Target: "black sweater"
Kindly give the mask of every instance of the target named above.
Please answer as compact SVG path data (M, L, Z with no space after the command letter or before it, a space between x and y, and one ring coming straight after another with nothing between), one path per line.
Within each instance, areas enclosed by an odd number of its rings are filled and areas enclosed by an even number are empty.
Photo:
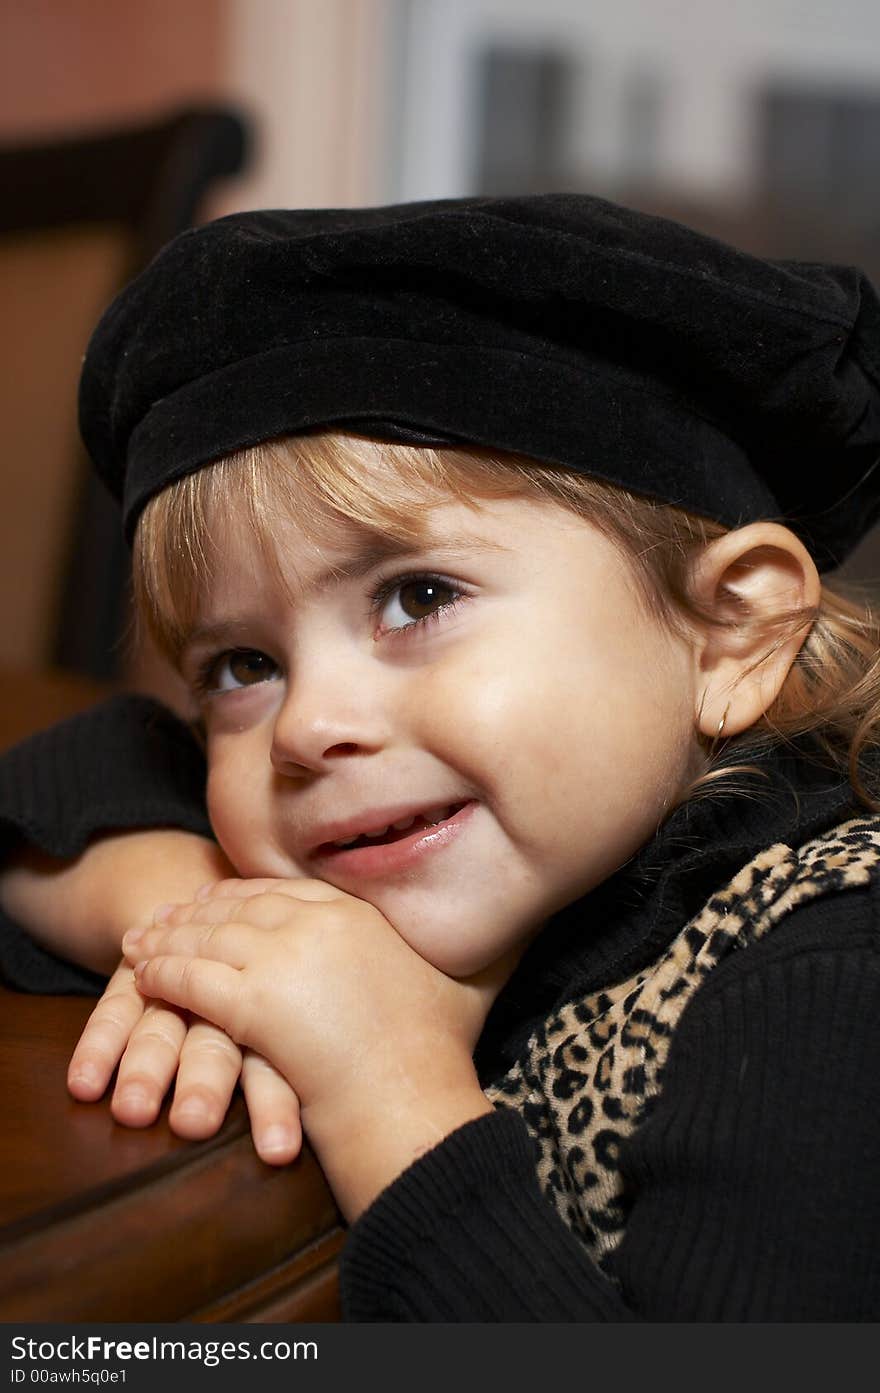
M718 963L684 1009L674 1031L659 1093L614 1160L623 1179L619 1241L600 1267L537 1182L535 1143L519 1111L504 1107L459 1129L400 1176L353 1225L342 1256L341 1280L344 1317L362 1321L867 1321L880 1317L880 1081L875 1042L880 1013L878 877L872 865L858 884L832 868L833 890L791 909L764 938ZM697 800L675 812L651 843L599 888L555 917L529 950L490 1014L475 1057L486 1089L513 1068L561 1007L647 973L708 900L763 849L780 842L795 848L861 812L848 785L804 757L805 747L760 758L767 779L750 778L750 795ZM74 854L100 829L172 824L206 832L201 755L182 727L150 702L123 698L33 739L0 760L0 833L7 848L24 838L59 856ZM99 979L52 958L7 922L0 941L4 978L25 991L94 991Z

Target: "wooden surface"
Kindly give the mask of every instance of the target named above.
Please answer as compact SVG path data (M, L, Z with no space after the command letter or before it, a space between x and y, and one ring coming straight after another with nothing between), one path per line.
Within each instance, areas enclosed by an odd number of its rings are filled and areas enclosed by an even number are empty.
M106 1098L94 1104L76 1103L65 1091L66 1063L94 1001L82 998L33 996L0 990L0 1321L338 1321L337 1260L344 1234L333 1198L309 1148L292 1167L266 1167L254 1153L244 1102L238 1095L218 1137L200 1144L180 1140L167 1127L167 1106L155 1125L137 1132L114 1123ZM42 725L90 705L99 692L79 680L0 673L0 748Z
M85 710L104 698L109 690L86 679L64 673L21 672L0 666L0 751L19 741L32 732Z

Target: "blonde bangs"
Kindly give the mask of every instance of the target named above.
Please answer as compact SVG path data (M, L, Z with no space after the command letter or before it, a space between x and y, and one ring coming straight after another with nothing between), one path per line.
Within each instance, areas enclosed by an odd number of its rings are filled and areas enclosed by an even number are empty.
M415 546L425 538L431 509L453 500L477 510L480 500L532 494L548 496L582 515L587 504L597 525L603 526L603 499L619 491L585 476L570 476L577 481L574 490L560 471L514 456L483 449L426 448L384 443L352 434L321 432L268 442L234 453L171 484L147 504L137 526L134 545L134 584L136 604L160 650L174 663L197 615L200 598L211 585L226 529L232 519L245 528L270 566L280 573L277 540L282 524L292 519L317 544L334 545L342 526Z

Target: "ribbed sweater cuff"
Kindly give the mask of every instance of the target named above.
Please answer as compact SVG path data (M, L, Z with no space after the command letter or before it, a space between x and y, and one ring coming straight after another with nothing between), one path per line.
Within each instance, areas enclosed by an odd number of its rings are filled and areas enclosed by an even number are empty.
M55 856L76 856L95 832L170 825L210 837L211 832L204 801L205 768L203 755L187 727L171 712L150 698L120 695L87 712L36 734L0 757L0 855L23 840Z
M462 1126L398 1177L353 1225L342 1258L340 1274L344 1318L349 1321L479 1322L618 1321L629 1317L619 1297L539 1190L532 1142L519 1113L501 1108Z

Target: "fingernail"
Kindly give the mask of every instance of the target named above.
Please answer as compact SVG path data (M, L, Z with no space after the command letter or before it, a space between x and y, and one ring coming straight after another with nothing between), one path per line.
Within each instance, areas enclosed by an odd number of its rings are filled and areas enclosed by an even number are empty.
M162 903L154 909L153 916L154 922L163 922L169 917L176 907L175 903Z
M183 1120L187 1118L197 1121L207 1118L214 1110L207 1103L205 1099L197 1095L192 1095L180 1103L175 1104L175 1115Z
M258 1147L258 1153L265 1158L287 1152L290 1148L292 1136L282 1125L271 1126L261 1135Z
M90 1061L82 1061L68 1072L68 1083L79 1083L89 1087L96 1087L101 1080L101 1074L97 1065Z
M143 936L145 931L144 927L137 927L129 930L125 933L122 942L123 950L137 943Z
M134 964L133 971L136 978L141 975L148 964L148 959L143 959Z
M154 1105L155 1099L149 1090L140 1084L130 1084L123 1087L117 1095L115 1099L116 1104L138 1109L147 1109Z
M197 892L195 898L201 900L208 898L218 882L212 881L201 886Z

